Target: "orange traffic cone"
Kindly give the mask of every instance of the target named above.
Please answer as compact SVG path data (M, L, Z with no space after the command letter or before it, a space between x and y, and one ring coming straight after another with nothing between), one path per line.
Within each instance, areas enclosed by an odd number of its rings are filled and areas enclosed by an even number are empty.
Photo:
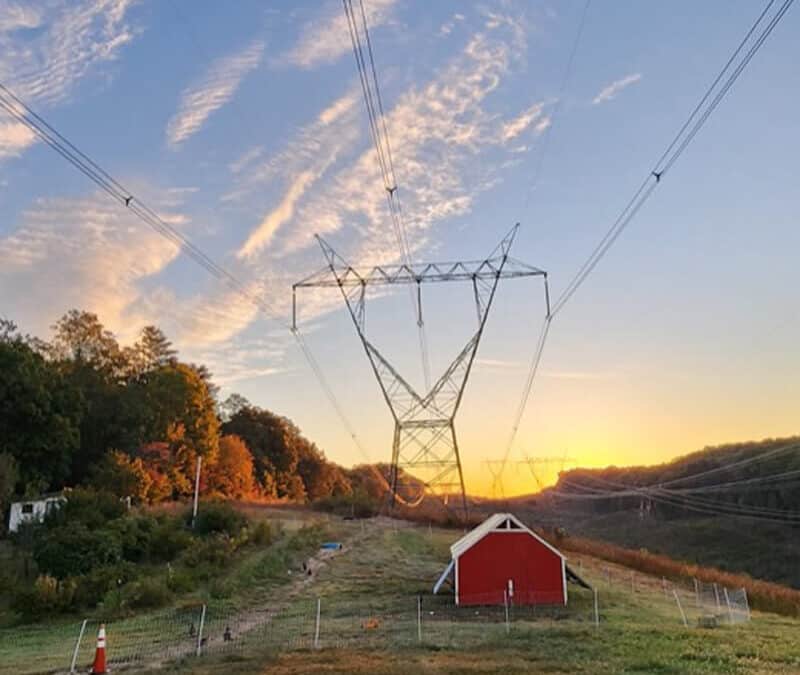
M98 632L96 651L91 673L91 675L102 675L107 673L106 664L106 641L105 624L100 624Z

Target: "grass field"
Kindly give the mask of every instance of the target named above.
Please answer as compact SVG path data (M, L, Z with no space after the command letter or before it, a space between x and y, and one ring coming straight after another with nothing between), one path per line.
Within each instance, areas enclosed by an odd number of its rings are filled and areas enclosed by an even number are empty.
M276 568L274 552L257 552L231 572L227 598L208 598L207 644L202 658L191 656L195 643L185 630L194 616L171 611L141 616L108 626L109 657L127 649L132 672L152 672L167 665L170 671L183 674L324 672L365 673L452 672L477 673L547 672L564 673L800 673L800 620L755 612L750 623L697 628L698 612L689 589L677 589L690 626L685 628L671 588L665 590L661 580L649 577L586 556L570 557L570 563L598 589L600 626L595 626L592 592L571 587L569 609L558 611L512 611L507 626L503 608L460 611L443 599L430 597L430 588L449 557L449 546L461 533L377 519L368 523L330 520L314 536L344 541L343 553L317 563L311 576ZM0 632L0 672L43 672L31 667L32 654L58 651L61 664L49 668L66 670L78 627L72 622L68 640L51 625ZM92 633L78 661L83 669L91 659ZM314 648L318 598L320 611L318 648ZM318 516L293 512L292 518L301 522ZM222 637L227 626L233 637L228 643ZM261 517L277 517L275 512L263 512ZM417 598L422 597L419 624Z

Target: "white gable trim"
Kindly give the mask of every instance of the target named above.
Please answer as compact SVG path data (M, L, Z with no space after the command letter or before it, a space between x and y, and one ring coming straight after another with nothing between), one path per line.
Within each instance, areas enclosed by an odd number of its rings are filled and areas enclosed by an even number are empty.
M510 513L495 513L451 546L451 553L453 560L457 560L459 556L471 548L490 533L504 533L524 531L562 559L562 564L566 558L562 553L527 527L514 515ZM514 530L504 526L509 521L517 526Z

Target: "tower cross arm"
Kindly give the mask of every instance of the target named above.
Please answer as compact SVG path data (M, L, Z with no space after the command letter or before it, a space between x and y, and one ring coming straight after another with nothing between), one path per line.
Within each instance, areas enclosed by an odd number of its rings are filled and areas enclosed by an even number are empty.
M503 257L495 257L483 260L469 261L424 263L405 265L384 265L362 268L334 264L332 268L327 268L296 283L294 288L354 286L384 286L441 282L467 282L475 280L488 280L538 276L546 276L546 271L508 257L503 265Z

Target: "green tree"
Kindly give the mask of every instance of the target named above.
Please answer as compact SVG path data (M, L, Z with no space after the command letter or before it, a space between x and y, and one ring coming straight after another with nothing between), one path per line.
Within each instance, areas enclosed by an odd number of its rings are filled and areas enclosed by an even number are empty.
M180 441L194 452L205 457L212 458L216 455L218 449L220 425L216 413L216 406L207 383L194 367L180 363L173 363L161 367L150 373L146 387L146 406L149 417L147 425L145 442L165 440L169 434L169 430L181 426Z
M31 483L42 484L48 487L60 487L69 476L73 458L79 446L80 394L71 390L60 373L27 345L20 336L0 340L0 452L14 456L19 469L19 480L23 485Z
M16 488L19 476L18 464L13 455L7 452L0 452L0 515L5 514ZM1 532L3 527L0 527Z

